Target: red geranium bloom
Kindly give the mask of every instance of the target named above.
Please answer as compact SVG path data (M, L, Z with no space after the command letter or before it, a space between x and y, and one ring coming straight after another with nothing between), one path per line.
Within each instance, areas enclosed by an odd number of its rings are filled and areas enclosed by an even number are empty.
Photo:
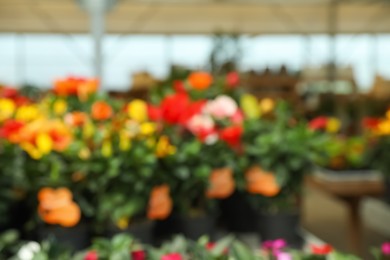
M202 110L207 101L205 100L200 100L190 104L188 104L188 105L184 111L182 111L182 114L180 120L180 124L184 125L195 115L201 113Z
M145 251L141 250L136 250L138 251L133 251L131 254L132 260L144 260L146 259L146 255Z
M327 124L328 120L326 117L320 116L315 118L309 122L309 127L310 129L315 130L325 129Z
M148 105L148 118L153 121L160 121L162 118L162 111L161 107L150 105Z
M0 97L7 98L13 98L17 96L18 94L18 90L15 89L10 87L5 87L1 89L0 90Z
M238 73L236 72L231 72L227 74L226 79L226 85L230 88L234 88L238 86L240 82L240 78Z
M225 128L220 131L220 139L224 140L227 143L231 146L237 146L240 142L241 136L243 132L243 128L240 126L231 126L226 128Z
M181 260L183 259L181 255L178 253L172 253L162 256L161 260Z
M183 114L186 110L188 107L190 103L188 95L183 93L176 93L176 94L168 96L163 100L161 104L162 114L162 118L168 123L172 124L176 124L181 123Z
M90 251L85 255L84 260L98 260L99 256L98 258L98 255L96 251Z
M376 129L379 124L381 120L377 118L369 117L367 117L362 120L362 126L366 129L371 130Z
M24 123L20 121L14 120L7 120L0 129L0 138L4 138L9 139L12 135L17 134L24 125Z
M328 244L320 246L312 245L311 247L312 253L318 255L326 255L332 252L333 250L332 246Z

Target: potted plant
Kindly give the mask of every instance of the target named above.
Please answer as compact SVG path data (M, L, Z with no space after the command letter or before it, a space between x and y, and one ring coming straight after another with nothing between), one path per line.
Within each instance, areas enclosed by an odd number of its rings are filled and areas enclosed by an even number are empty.
M300 218L299 203L305 174L309 172L313 161L317 154L316 149L320 145L315 132L311 131L304 122L300 122L293 118L286 103L279 103L272 121L262 120L247 120L246 130L244 138L245 145L244 149L248 162L248 168L243 170L244 174L242 176L244 185L240 188L246 190L249 199L258 212L258 229L261 239L265 240L283 238L291 245L299 245L300 241L297 232Z

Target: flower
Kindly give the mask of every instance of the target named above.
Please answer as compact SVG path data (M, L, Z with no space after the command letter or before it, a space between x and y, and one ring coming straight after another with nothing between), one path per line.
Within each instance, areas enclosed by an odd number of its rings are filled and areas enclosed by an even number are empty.
M148 105L148 116L150 120L155 121L160 121L162 118L162 109L159 107L151 105Z
M319 246L313 245L311 247L312 253L318 255L326 255L332 252L333 250L332 246L328 244L326 244L324 245Z
M217 245L217 243L213 242L208 242L205 247L206 247L206 249L210 251L214 249ZM230 248L226 247L224 248L222 253L225 255L227 255L229 251L229 249Z
M17 254L18 259L29 260L35 259L34 258L34 256L35 254L40 252L41 251L41 247L38 243L34 241L31 241L27 243L20 248Z
M182 258L181 254L177 253L169 253L171 254L167 254L163 256L162 256L161 260L183 260L183 256Z
M271 251L271 250L274 251L276 250L277 251L282 249L286 247L287 245L286 241L283 239L277 239L275 240L268 240L263 242L262 247L264 250Z
M381 248L382 254L386 256L390 256L390 242L386 242L382 244Z
M276 256L276 260L291 260L293 259L290 253L284 252L275 252L274 255Z
M236 146L240 143L242 132L243 134L243 130L242 126L229 126L231 127L227 127L221 130L219 134L220 139L224 141L230 145L231 146Z
M55 81L53 90L56 95L65 97L68 96L73 95L77 95L81 101L86 101L90 94L94 94L97 90L99 85L99 81L96 79L89 79L73 77L67 77L69 78L61 79Z
M147 104L143 100L135 99L128 104L127 109L128 116L132 119L137 121L139 122L143 122L147 120L148 118L148 108Z
M55 115L60 116L64 114L67 110L67 102L65 100L61 99L57 100L56 100L53 105L53 111Z
M162 101L161 106L162 119L166 122L170 124L178 124L182 123L182 120L183 114L189 106L190 102L189 98L187 94L179 93L178 93L168 96Z
M204 112L218 119L222 119L228 117L232 117L236 112L238 108L237 104L231 97L224 95L220 95L222 96L219 96L215 99L207 102L206 106L205 104Z
M105 140L102 145L101 150L101 154L106 158L110 158L112 156L113 150L112 144L110 140Z
M98 260L99 258L98 253L96 251L92 250L93 251L88 251L84 257L84 260Z
M336 118L330 117L332 118L328 118L326 126L326 131L330 133L335 133L339 131L341 126L341 121Z
M240 106L245 116L246 117L250 119L257 119L259 118L261 113L257 98L253 95L249 94L245 94L241 96L240 102Z
M206 192L206 196L209 198L223 199L228 197L233 194L233 193L235 189L235 183L233 177L233 172L231 168L225 167L226 168L222 168L213 170L209 178L209 187L207 191Z
M147 213L147 217L152 220L162 220L167 218L170 214L172 210L173 204L172 200L170 196L170 189L168 185L161 185L153 188L150 194L149 202L148 207Z
M146 260L146 252L142 250L135 250L137 251L132 251L131 254L131 259L134 260Z
M0 98L0 122L5 120L11 118L15 111L16 107L16 106L13 100L12 99L4 98Z
M313 130L320 130L325 129L327 124L328 120L326 117L322 116L315 118L309 122L309 128Z
M164 135L159 138L159 139L156 146L156 150L155 152L157 157L160 158L172 155L176 152L176 147L170 144L169 139L167 136Z
M201 91L209 88L213 81L213 79L211 75L209 73L205 72L194 72L189 75L188 80L189 83L192 88L197 90L201 90Z
M269 98L265 98L260 101L259 107L262 114L266 114L272 112L275 106L275 104L273 100Z
M225 81L226 81L226 85L230 88L234 88L238 86L240 83L240 78L238 73L234 71L235 72L231 72L227 74Z
M365 117L364 119L363 117L362 124L363 128L370 130L376 130L380 122L380 120L379 118Z
M56 224L60 225L64 227L72 227L78 224L81 218L81 212L79 207L76 203L71 200L73 196L70 190L66 188L50 189L52 188L42 188L39 192L37 197L39 202L38 209L39 216L48 224Z
M7 120L0 129L0 138L4 138L8 140L13 143L15 143L19 142L20 132L25 125L25 123L21 121L10 119L12 120Z
M175 92L180 93L186 93L186 91L185 86L183 82L179 80L175 80L173 83L173 87L175 91Z
M247 185L247 192L254 194L259 194L264 196L271 197L276 195L280 192L281 188L277 182L274 174L270 172L265 171L258 166L253 166L249 168L245 174L245 177Z
M187 128L195 135L197 135L201 133L202 132L210 132L214 130L215 124L211 117L207 115L199 114L197 114L190 119L187 124Z
M64 119L65 123L71 126L79 127L84 125L87 122L88 118L87 114L83 112L78 111L74 111L65 115Z
M91 115L93 119L98 120L100 121L109 119L113 115L113 111L110 105L108 104L104 101L96 101L92 106L91 113L92 113Z
M23 105L18 108L16 112L15 119L27 122L35 120L42 116L36 105Z

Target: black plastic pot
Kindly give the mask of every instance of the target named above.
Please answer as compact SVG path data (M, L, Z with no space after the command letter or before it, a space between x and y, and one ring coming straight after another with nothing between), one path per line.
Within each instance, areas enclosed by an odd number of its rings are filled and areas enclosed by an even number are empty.
M159 246L162 242L167 240L171 238L174 235L180 233L180 216L176 213L172 213L167 219L163 220L156 221L154 227L153 231L154 245Z
M86 223L79 223L77 226L68 228L63 227L56 225L51 226L47 225L40 226L37 231L38 239L41 240L49 239L53 239L62 245L68 247L74 251L78 251L82 250L86 248L90 245L90 234L88 226Z
M285 239L288 245L299 249L302 245L302 239L299 234L300 221L300 217L299 213L295 212L283 212L275 214L262 212L258 214L258 219L257 229L259 233L260 237L262 241L280 239Z
M227 230L231 232L240 233L244 233L253 232L256 228L256 220L257 216L256 212L249 203L242 192L235 191L230 197L222 200L219 203L221 214L221 222L225 225Z
M207 214L195 217L187 216L181 216L180 219L180 233L182 233L185 237L190 239L192 240L196 240L200 238L201 236L206 235L210 237L212 237L214 233L215 222L215 218L210 215Z
M145 221L137 221L133 223L131 223L127 229L121 230L119 228L115 227L111 227L107 233L108 237L112 237L120 233L125 233L130 235L139 241L145 244L151 244L154 242L153 239L153 234L154 222L147 220L143 220Z

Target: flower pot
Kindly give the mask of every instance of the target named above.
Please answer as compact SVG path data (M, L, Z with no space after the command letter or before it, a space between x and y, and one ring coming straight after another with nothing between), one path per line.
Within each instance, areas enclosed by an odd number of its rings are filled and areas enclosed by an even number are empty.
M153 242L153 234L154 222L152 221L147 220L143 220L141 221L136 221L130 224L127 228L122 230L118 228L113 226L108 230L107 235L110 238L120 233L125 233L130 235L139 241L145 244L152 244Z
M88 225L83 222L76 225L78 226L67 228L55 225L51 226L47 225L43 225L38 227L37 234L39 240L53 239L62 245L66 246L75 251L79 251L87 248L90 244L90 234Z
M180 217L181 216L174 212L165 220L160 220L156 221L154 227L153 231L154 245L159 246L163 242L169 239L175 234L181 233L180 232Z
M256 227L256 212L249 203L242 192L235 191L232 196L226 199L221 200L219 204L221 213L221 221L226 227L228 231L233 232L240 233L244 233L253 232Z
M299 249L302 245L302 239L299 235L298 231L300 226L300 216L298 212L282 212L274 214L262 212L258 214L258 219L257 229L259 233L260 237L262 241L280 239L280 238L285 239L288 245Z
M192 240L196 240L200 238L201 236L206 235L210 237L212 236L214 232L215 223L215 219L212 215L204 214L199 216L194 217L190 216L181 216L180 219L180 233L181 233L187 238Z

